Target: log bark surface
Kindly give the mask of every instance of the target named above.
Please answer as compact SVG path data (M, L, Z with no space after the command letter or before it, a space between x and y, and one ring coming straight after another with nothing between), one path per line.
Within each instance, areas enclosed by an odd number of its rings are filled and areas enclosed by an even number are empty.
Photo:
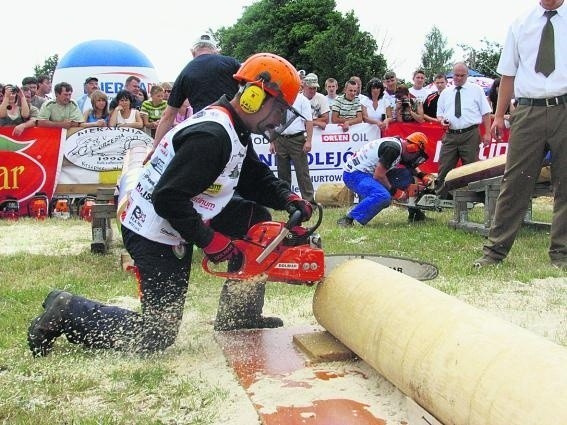
M368 260L356 259L346 262L334 269L316 289L313 302L314 314L319 324L401 390L447 425L516 425L567 424L567 349L515 325L471 306L410 277Z

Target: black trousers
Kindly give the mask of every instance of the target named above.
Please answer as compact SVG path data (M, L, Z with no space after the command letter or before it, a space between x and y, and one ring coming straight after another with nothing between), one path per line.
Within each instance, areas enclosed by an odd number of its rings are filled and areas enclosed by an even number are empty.
M96 348L107 348L135 352L151 352L165 349L174 343L181 323L190 276L193 246L188 244L183 255L174 252L171 246L155 242L145 238L126 228L122 228L122 237L126 248L139 270L141 295L141 312L136 312L120 307L108 305L77 296L72 297L68 310L67 324L64 333L69 341ZM221 213L212 219L210 224L212 228L233 238L243 237L251 226L261 221L271 220L271 215L267 208L235 196Z

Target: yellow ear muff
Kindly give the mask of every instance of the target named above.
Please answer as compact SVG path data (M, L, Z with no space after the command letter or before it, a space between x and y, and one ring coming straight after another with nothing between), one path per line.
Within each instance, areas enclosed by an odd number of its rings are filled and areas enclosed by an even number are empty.
M254 85L247 85L242 92L240 99L240 106L244 112L251 114L259 111L266 97L266 94L262 88L258 86Z

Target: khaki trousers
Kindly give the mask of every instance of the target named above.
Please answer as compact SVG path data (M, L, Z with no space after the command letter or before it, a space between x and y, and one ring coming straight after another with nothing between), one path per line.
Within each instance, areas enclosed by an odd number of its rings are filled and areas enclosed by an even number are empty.
M314 202L314 190L309 171L309 167L307 154L302 150L306 139L304 135L301 134L296 137L285 138L281 137L276 138L275 141L277 164L277 172L279 178L286 181L291 185L292 178L291 171L291 163L293 163L300 193L302 198L310 202Z
M496 259L502 259L507 256L521 226L542 167L542 163L548 147L551 151L551 180L554 196L554 202L549 255L551 260L567 260L567 104L561 104L554 107L519 105L512 115L505 170L491 228L488 236L488 240L483 249L484 254Z

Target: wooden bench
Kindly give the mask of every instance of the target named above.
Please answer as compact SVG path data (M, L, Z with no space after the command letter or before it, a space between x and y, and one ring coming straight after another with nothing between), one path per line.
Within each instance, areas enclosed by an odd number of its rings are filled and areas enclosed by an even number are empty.
M500 187L502 176L498 176L469 183L466 188L458 189L453 192L454 208L454 218L449 221L449 227L456 229L461 229L470 232L475 232L487 237L495 211L496 201L500 191ZM471 221L469 217L470 208L467 207L467 203L484 203L484 221L481 223ZM549 230L550 223L537 222L532 220L532 205L531 201L523 221L525 225L533 226ZM552 190L549 182L537 182L533 197L544 196L552 196Z
M111 224L111 220L116 218L116 213L117 209L114 198L115 189L99 187L96 192L96 201L92 208L92 234L91 253L103 254L107 253L111 242L113 234Z

